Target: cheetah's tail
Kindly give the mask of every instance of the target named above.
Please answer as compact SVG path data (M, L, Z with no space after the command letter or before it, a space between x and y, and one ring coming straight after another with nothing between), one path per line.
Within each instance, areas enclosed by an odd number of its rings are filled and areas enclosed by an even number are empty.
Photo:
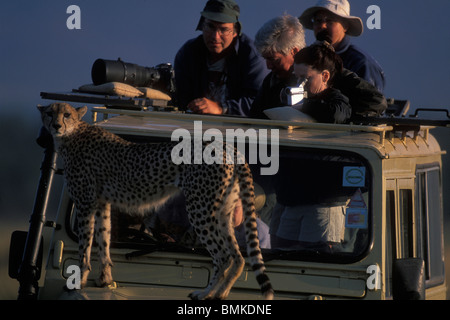
M242 203L244 219L244 224L246 233L247 251L251 266L256 275L256 279L261 289L262 294L266 300L272 300L274 296L274 291L268 276L267 275L259 243L255 207L255 198L252 174L247 163L243 165L237 165L236 168L239 177L241 177L239 181L240 191L240 196Z

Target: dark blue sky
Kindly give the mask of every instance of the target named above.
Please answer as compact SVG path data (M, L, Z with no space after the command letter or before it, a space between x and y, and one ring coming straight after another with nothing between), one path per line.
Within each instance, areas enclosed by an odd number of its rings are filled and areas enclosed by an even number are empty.
M90 71L96 58L115 59L120 57L125 61L151 67L164 62L172 62L179 47L187 40L199 34L195 28L206 0L169 0L163 1L141 0L99 0L95 1L81 0L46 0L32 1L17 0L0 2L0 113L11 108L34 115L34 105L48 103L39 96L40 91L67 91L91 82ZM370 15L365 12L372 3L381 8L381 30L366 30L360 38L354 38L354 42L373 54L383 67L387 76L386 96L411 100L413 107L450 107L450 62L449 58L450 40L450 0L352 0L352 15L359 15L365 23ZM315 4L317 0L237 0L241 7L241 19L245 32L252 38L262 24L273 17L286 13L298 16L307 8ZM67 6L77 4L81 10L81 30L69 30L65 25L70 15L66 13ZM314 40L311 31L307 31L307 44Z

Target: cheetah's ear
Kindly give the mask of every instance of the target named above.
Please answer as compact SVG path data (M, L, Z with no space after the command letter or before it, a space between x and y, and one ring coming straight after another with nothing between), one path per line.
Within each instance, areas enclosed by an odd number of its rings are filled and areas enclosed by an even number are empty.
M48 106L37 105L37 109L41 112L39 113L43 113Z
M76 112L77 110L79 120L83 119L82 118L86 113L88 109L87 106L83 106L85 107L76 108Z

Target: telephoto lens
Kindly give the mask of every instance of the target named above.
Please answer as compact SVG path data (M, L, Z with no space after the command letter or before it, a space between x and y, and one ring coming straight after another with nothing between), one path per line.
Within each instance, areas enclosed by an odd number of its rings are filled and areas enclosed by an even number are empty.
M117 61L112 60L98 59L94 62L91 73L92 79L94 85L99 85L110 82L119 82L131 85L137 87L149 87L158 82L160 77L160 75L157 69L148 67L143 67L136 64L126 63L119 58Z

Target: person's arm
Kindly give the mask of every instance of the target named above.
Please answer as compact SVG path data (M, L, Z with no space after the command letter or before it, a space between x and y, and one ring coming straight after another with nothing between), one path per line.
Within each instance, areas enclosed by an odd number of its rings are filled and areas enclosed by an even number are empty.
M352 108L352 117L371 116L379 116L383 114L387 108L387 101L383 94L380 92L372 85L363 79L357 76L354 72L344 69L342 73L335 80L333 86L349 99L349 102Z
M340 93L339 90L332 89L328 89L326 96L320 96L316 98L310 99L306 99L302 111L314 118L317 121L323 123L331 123L342 124L347 122L351 118L352 110L348 98Z
M269 72L267 68L264 60L258 53L251 40L244 36L242 36L244 44L241 41L239 56L233 60L234 65L229 69L233 71L228 75L231 76L229 86L233 86L233 82L239 83L239 87L233 87L232 90L231 98L225 101L222 105L224 109L224 113L234 115L249 116L251 107L266 76Z
M186 110L189 103L194 99L201 98L202 74L203 71L200 62L204 55L203 48L200 46L202 39L198 37L199 38L192 39L186 42L177 53L174 62L176 93L176 105L182 110Z

